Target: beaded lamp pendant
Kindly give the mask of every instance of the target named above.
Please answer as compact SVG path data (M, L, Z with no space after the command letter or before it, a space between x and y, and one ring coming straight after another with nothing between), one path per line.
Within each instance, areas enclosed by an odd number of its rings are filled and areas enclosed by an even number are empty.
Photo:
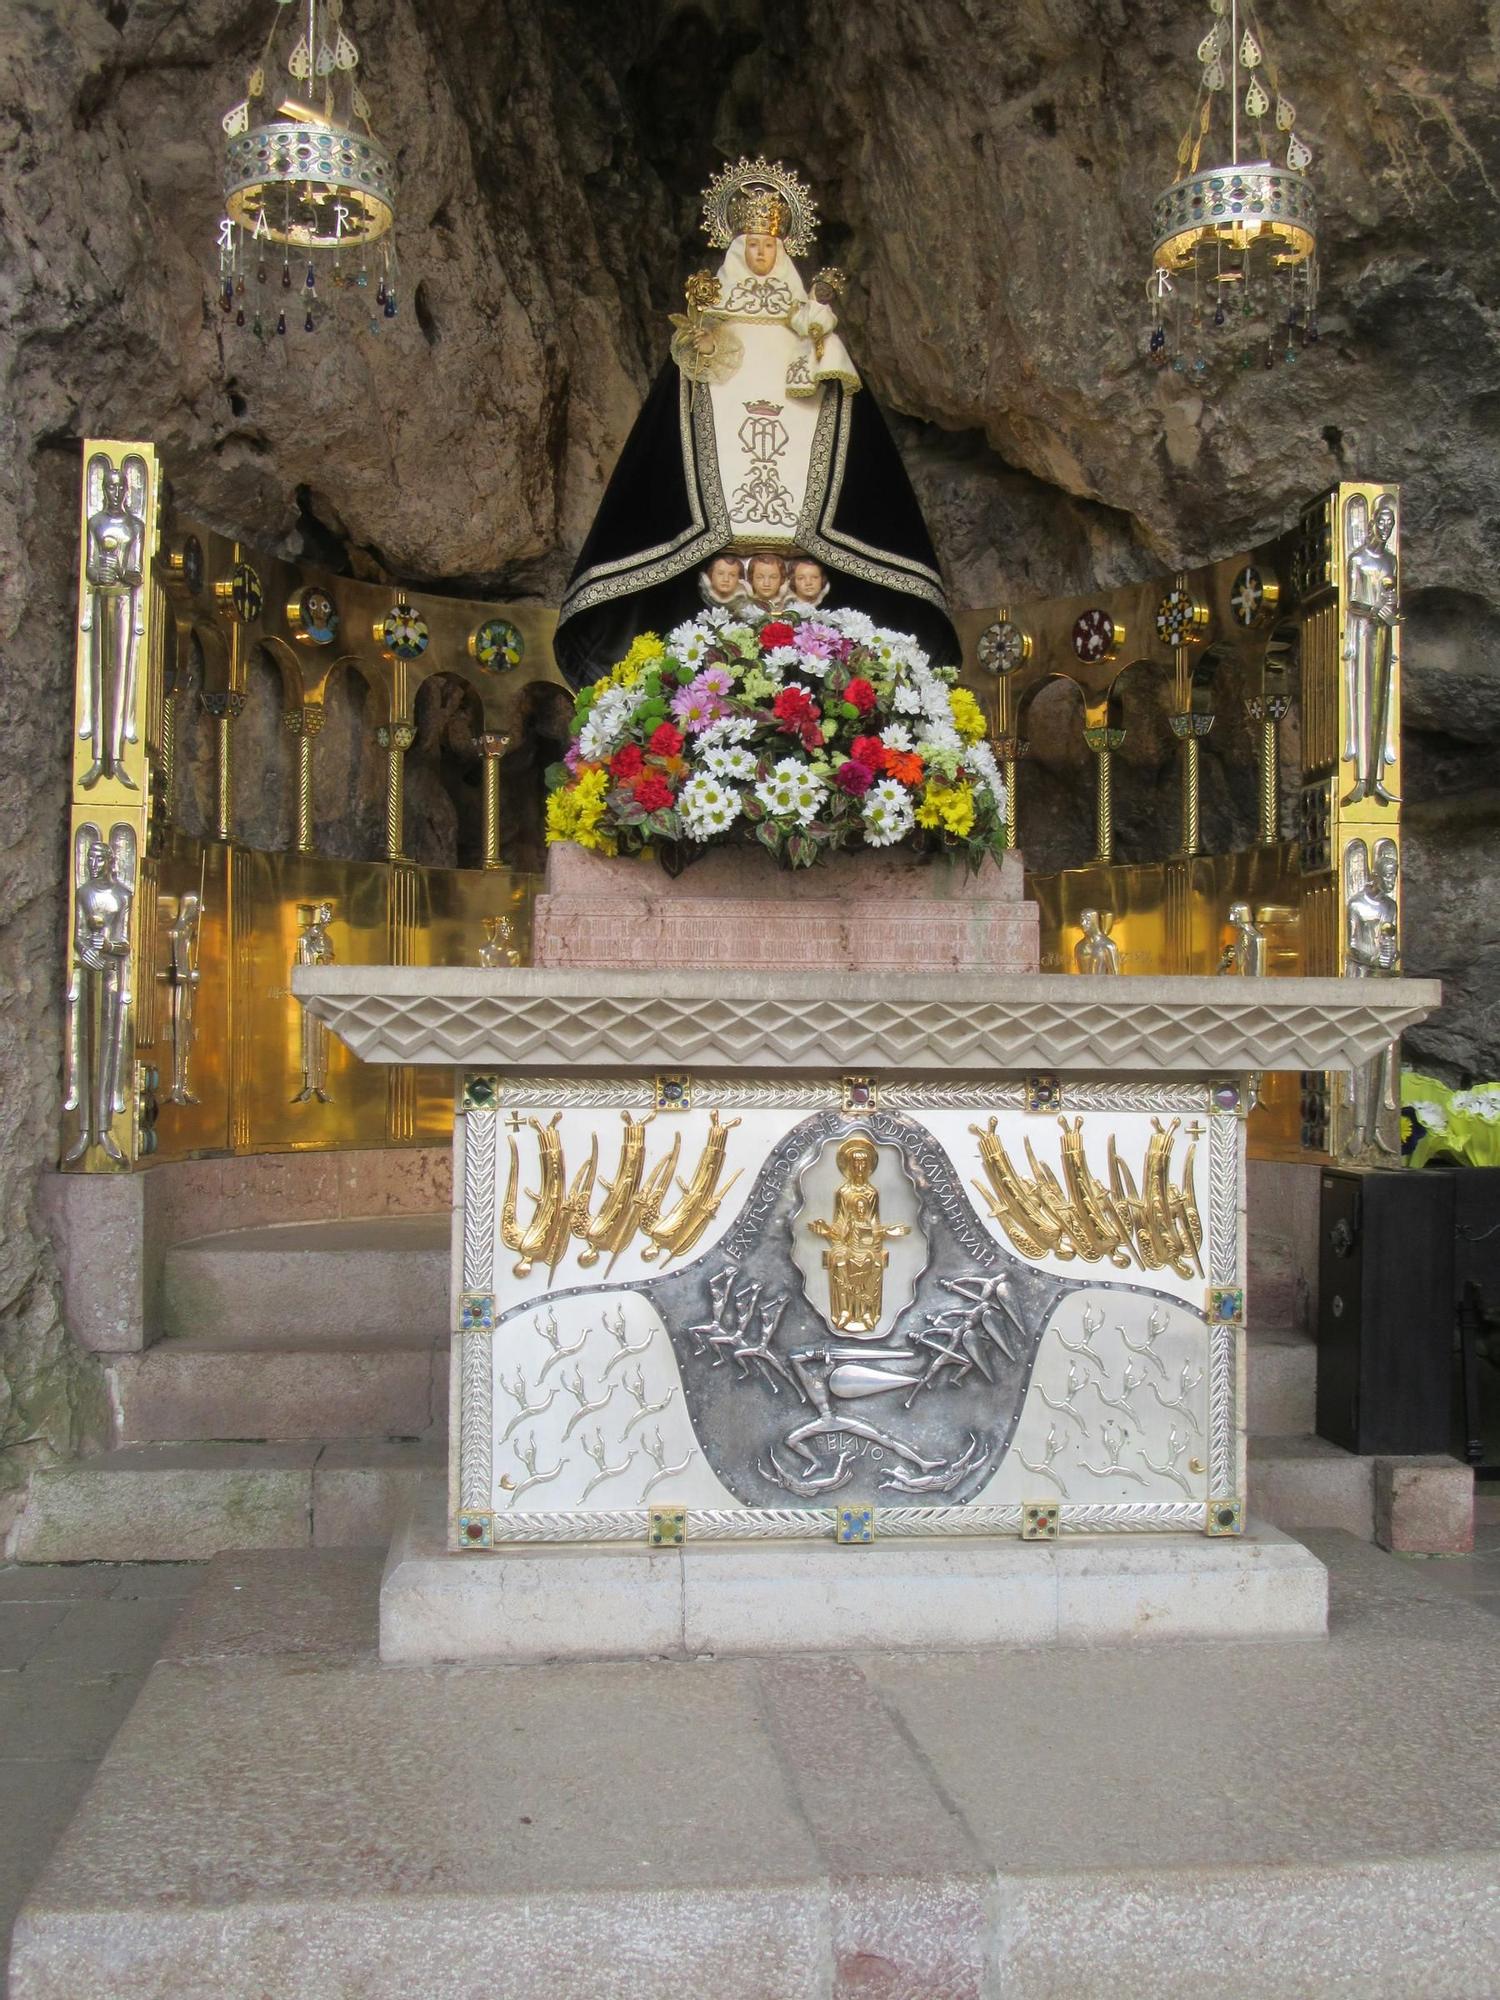
M218 294L223 315L260 339L318 330L328 313L320 288L350 289L372 331L397 315L397 269L394 245L395 184L391 158L372 130L369 105L356 79L361 54L342 23L342 0L276 0L270 32L247 81L246 96L223 116L225 212L218 229Z
M1218 360L1231 358L1241 368L1294 362L1302 346L1317 340L1317 212L1314 188L1305 175L1313 154L1296 130L1296 109L1285 93L1251 0L1208 0L1211 21L1195 52L1200 71L1196 102L1178 147L1176 179L1155 201L1153 267L1147 290L1151 313L1147 351L1155 365L1191 375L1203 376Z

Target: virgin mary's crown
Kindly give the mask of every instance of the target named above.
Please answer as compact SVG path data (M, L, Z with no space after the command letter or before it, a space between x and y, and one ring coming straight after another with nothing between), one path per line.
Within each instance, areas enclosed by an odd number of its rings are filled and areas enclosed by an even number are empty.
M818 227L816 204L796 173L779 162L769 163L761 156L753 161L743 158L717 175L704 192L703 229L713 247L725 249L742 233L764 233L781 239L790 255L802 255L811 245Z

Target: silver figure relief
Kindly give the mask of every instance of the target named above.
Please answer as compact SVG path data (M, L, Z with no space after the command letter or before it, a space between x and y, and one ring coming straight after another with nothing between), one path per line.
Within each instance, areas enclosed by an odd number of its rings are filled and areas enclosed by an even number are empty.
M79 626L86 639L82 663L84 710L78 734L92 745L92 761L79 782L89 790L104 776L132 789L139 788L126 767L126 746L137 741L134 716L141 644L145 627L146 514L148 505L149 476L145 460L133 453L118 467L101 453L91 459L86 477L88 515L85 532L83 604Z
M116 1115L125 1109L124 1076L131 1001L131 925L136 883L137 851L133 828L116 824L106 842L98 826L80 825L74 839L74 924L71 975L67 995L67 1084L63 1108L78 1112L79 1132L65 1162L81 1161L95 1145L114 1163L123 1165L126 1158L110 1130Z
M196 1033L196 999L201 976L198 962L202 901L200 893L184 892L166 931L166 967L158 976L167 987L168 1019L171 1053L171 1082L163 1100L168 1103L191 1105L200 1101L190 1088L190 1061Z
M295 1104L312 1101L324 1104L331 1102L328 1086L329 1040L327 1026L304 1007L301 1025L301 1086L290 1102ZM299 926L294 962L298 966L332 965L335 961L335 951L327 929L334 913L331 902L298 905Z
M496 1448L510 1467L493 1501L503 1518L527 1514L532 1483L594 1520L675 1493L671 1481L711 1476L747 1512L744 1532L830 1504L876 1504L882 1516L996 1513L979 1500L1010 1453L1036 1484L1022 1490L1077 1505L1098 1493L1102 1505L1135 1510L1104 1528L1177 1522L1203 1475L1204 1433L1225 1390L1219 1369L1209 1392L1201 1312L1148 1286L1042 1271L985 1230L946 1147L921 1122L882 1106L805 1115L763 1155L734 1221L705 1251L676 1267L613 1280L602 1273L505 1310L496 1333Z
M1394 977L1400 967L1399 912L1395 892L1399 876L1399 851L1393 838L1381 837L1374 842L1372 877L1370 852L1363 837L1350 840L1345 849L1344 864L1346 976L1354 978ZM1349 1075L1346 1086L1352 1119L1343 1152L1350 1158L1399 1157L1399 1043L1392 1042Z
M1345 505L1345 536L1347 550L1344 656L1347 724L1343 756L1355 764L1355 783L1341 803L1347 806L1370 798L1386 804L1398 802L1384 783L1384 770L1397 760L1391 733L1395 629L1400 619L1397 562L1390 545L1396 524L1396 508L1390 495L1380 495L1371 511L1363 496L1355 494Z
M710 1471L744 1504L762 1508L827 1495L895 1504L902 1495L973 1499L1013 1438L1041 1334L1056 1300L1070 1285L1011 1258L984 1230L944 1149L914 1120L882 1110L852 1115L829 1109L801 1121L768 1154L732 1228L702 1258L631 1285L667 1329L681 1382L664 1400L685 1413ZM648 1386L641 1359L655 1334L611 1300L600 1318L614 1345L601 1370L561 1376L572 1415L617 1381L624 1395L603 1416L616 1428L588 1490L616 1477L631 1449L650 1491L680 1470L666 1455L656 1464L663 1388ZM570 1432L567 1448L604 1449L598 1417ZM572 1340L544 1325L545 1375Z
M1223 949L1216 970L1221 975L1256 977L1264 975L1266 968L1266 947L1264 933L1254 918L1251 904L1242 901L1231 904L1228 911L1228 921L1233 933L1231 940Z

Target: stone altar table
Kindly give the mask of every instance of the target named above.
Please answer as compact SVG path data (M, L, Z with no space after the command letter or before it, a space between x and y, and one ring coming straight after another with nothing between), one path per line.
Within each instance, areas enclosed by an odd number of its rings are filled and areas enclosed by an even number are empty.
M303 1003L367 1061L449 1063L456 1069L453 1418L448 1506L420 1514L393 1550L383 1599L385 1657L478 1658L777 1649L1158 1635L1314 1635L1326 1627L1322 1566L1284 1537L1244 1531L1244 1124L1251 1071L1359 1064L1437 1004L1433 982L943 974L319 967L295 975Z

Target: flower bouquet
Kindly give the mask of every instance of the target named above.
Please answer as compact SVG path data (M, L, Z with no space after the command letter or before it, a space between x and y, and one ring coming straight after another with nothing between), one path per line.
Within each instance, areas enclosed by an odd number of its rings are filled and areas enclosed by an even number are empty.
M962 853L973 870L1006 847L1005 793L979 703L950 668L934 667L911 637L880 628L858 611L834 611L757 623L715 607L663 637L643 633L611 673L579 693L567 756L548 771L547 837L609 854L757 841L787 867L804 867L839 849L913 844Z

